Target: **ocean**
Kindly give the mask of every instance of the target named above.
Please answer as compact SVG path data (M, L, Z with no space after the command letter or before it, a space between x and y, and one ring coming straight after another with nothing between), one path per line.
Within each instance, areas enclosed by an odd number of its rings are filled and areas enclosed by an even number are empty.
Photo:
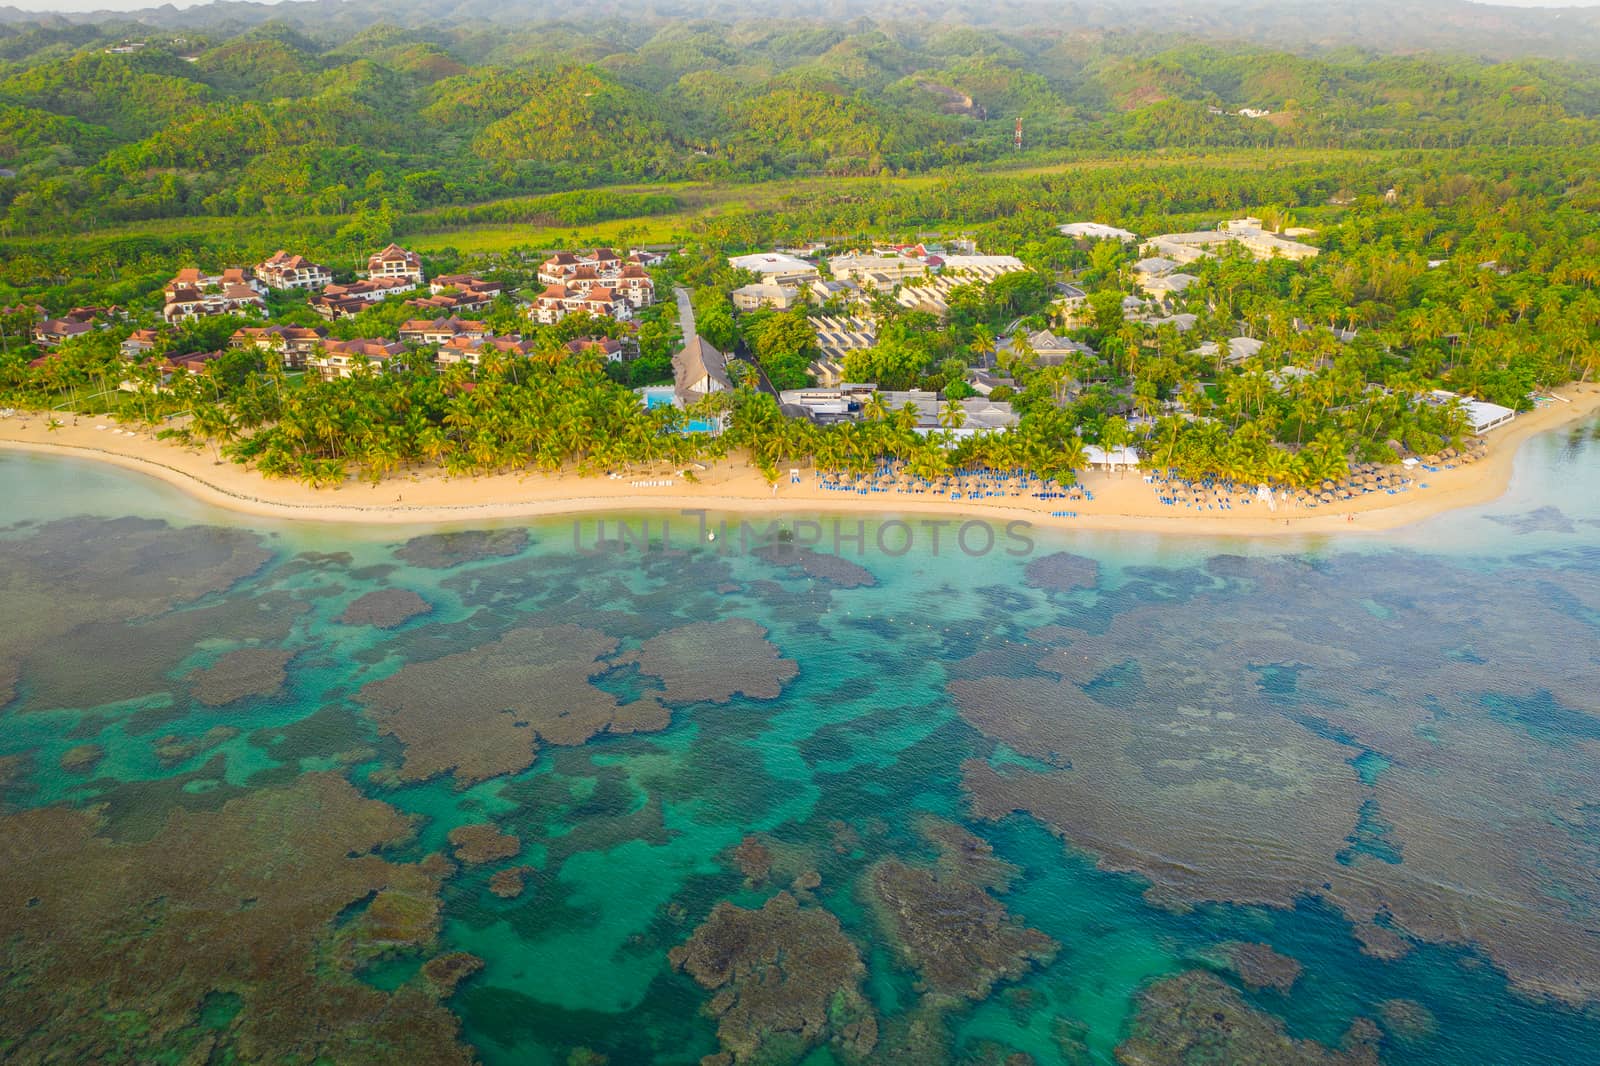
M1507 497L1385 535L1252 541L1113 534L908 516L632 514L421 529L280 523L215 510L144 476L79 461L0 452L0 1059L8 1061L643 1063L1588 1063L1600 1051L1600 424L1529 441Z

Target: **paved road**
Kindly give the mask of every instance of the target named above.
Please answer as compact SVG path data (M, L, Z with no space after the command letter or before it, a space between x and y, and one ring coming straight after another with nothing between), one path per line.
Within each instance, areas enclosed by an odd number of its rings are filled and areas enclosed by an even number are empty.
M673 287L678 308L680 329L685 346L696 334L696 323L689 292L684 287ZM743 360L756 372L758 388L777 398L779 394L761 367L752 360ZM729 356L730 361L741 358L735 353L723 353Z
M684 344L688 343L696 334L696 322L688 290L679 286L674 288L674 292L678 308L680 329Z

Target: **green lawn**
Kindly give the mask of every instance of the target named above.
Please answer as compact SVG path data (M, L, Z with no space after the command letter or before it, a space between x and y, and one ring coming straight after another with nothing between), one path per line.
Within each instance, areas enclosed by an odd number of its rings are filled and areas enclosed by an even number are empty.
M1025 177L1089 168L1125 168L1131 170L1179 165L1250 170L1348 158L1374 158L1393 153L1320 149L1226 150L1208 151L1156 151L1085 155L1048 160L1037 155L945 172L904 177L806 177L747 183L674 182L649 185L635 183L606 187L606 191L621 193L670 193L678 200L678 210L571 227L543 227L517 223L492 223L450 227L439 223L439 211L422 210L402 218L397 228L399 238L419 251L453 247L464 252L496 252L518 247L547 248L559 242L578 246L595 243L667 244L688 236L695 221L713 216L774 210L798 198L864 188L915 191L958 176L980 174ZM69 238L47 236L31 239L39 252L56 240L123 240L150 237L204 241L215 245L259 243L264 234L287 246L308 235L331 234L351 219L348 215L287 218L226 216L151 220L106 226ZM527 194L492 203L530 200Z

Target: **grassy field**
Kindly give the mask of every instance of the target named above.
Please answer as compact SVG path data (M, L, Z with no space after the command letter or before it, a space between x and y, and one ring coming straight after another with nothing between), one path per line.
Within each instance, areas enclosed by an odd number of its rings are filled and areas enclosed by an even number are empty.
M813 177L740 184L681 183L613 186L607 190L621 193L666 192L678 199L678 209L668 213L620 219L576 227L546 227L500 223L447 227L430 225L429 211L408 216L399 227L409 247L425 252L449 247L467 253L599 244L626 245L675 243L690 235L694 222L722 215L771 211L811 196L840 194L855 189L913 192L962 175L980 174L1023 178L1082 169L1128 168L1137 169L1186 165L1215 169L1259 170L1335 159L1372 158L1382 153L1279 149L1271 151L1161 152L1092 156L1059 161L968 168L956 174L928 174L904 177Z

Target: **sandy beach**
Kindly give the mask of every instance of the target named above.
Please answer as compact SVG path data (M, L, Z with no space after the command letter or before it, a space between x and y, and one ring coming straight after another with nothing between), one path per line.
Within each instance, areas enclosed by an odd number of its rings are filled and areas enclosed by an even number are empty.
M1428 485L1395 496L1374 493L1312 509L1280 504L1274 513L1259 500L1227 510L1200 511L1163 505L1139 473L1087 472L1083 479L1093 501L1042 500L1030 496L953 500L934 494L873 493L868 495L824 490L808 468L794 485L786 474L774 489L754 469L734 458L697 473L693 483L664 470L638 471L618 477L526 473L452 478L432 469L400 472L375 485L352 480L336 488L318 490L297 482L267 478L250 469L215 459L213 451L156 440L153 431L128 429L102 417L59 415L64 424L52 432L44 415L24 411L0 420L0 447L104 461L161 478L208 503L255 515L323 522L394 523L457 522L595 512L701 509L732 512L915 513L1026 521L1058 528L1224 535L1262 535L1368 532L1397 528L1452 509L1486 503L1500 496L1509 486L1517 447L1528 438L1600 412L1600 386L1589 384L1558 389L1556 399L1487 434L1488 457L1477 463L1415 475ZM1073 517L1051 516L1061 510L1073 511Z

